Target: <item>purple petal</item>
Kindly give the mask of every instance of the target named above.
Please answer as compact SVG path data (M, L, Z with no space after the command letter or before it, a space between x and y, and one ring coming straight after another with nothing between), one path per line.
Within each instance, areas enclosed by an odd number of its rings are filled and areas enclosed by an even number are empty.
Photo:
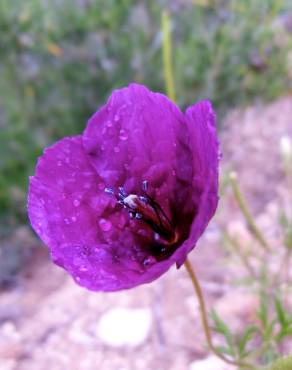
M218 175L219 153L219 145L216 133L216 118L210 101L202 101L186 109L186 118L189 131L193 154L193 174L194 172L192 187L193 185L193 202L197 204L196 215L193 220L189 237L187 241L176 251L172 257L176 260L178 267L182 264L186 258L187 254L194 248L197 241L205 229L216 210L218 202Z
M184 116L178 108L168 98L161 94L152 92L143 86L132 83L129 87L118 90L113 93L104 107L97 112L89 121L83 136L83 142L85 150L92 164L107 186L113 188L123 186L128 193L141 191L143 180L148 180L150 193L168 214L172 212L171 207L181 211L181 207L186 207L187 193L186 184L191 183L192 175L192 154L188 142L188 134Z
M130 226L134 226L134 232L136 224L132 225L127 215L119 207L117 211L116 201L104 193L104 184L91 166L83 150L80 137L73 138L65 138L46 150L38 162L35 176L30 178L28 209L30 221L34 229L45 243L49 246L54 262L67 270L74 278L77 283L92 290L100 290L109 291L130 288L137 285L154 280L170 267L170 261L151 266L155 260L148 264L149 256L136 247L137 241Z

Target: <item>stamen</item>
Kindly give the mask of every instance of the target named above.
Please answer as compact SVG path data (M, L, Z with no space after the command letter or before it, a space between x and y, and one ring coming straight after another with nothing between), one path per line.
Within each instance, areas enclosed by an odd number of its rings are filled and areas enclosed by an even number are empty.
M104 190L104 192L112 195L115 195L114 190L112 188L106 187Z
M119 196L123 198L127 197L127 193L125 191L123 187L120 187L118 188L119 192Z
M142 188L146 193L148 189L148 181L146 180L145 179L142 183Z
M154 239L160 243L168 245L168 244L173 245L177 242L177 237L174 225L161 206L147 193L148 185L148 180L143 180L142 187L144 193L143 195L127 194L123 187L118 187L118 196L112 188L106 188L105 192L115 196L117 203L121 205L128 210L130 218L142 221L152 228L154 235Z
M139 199L143 201L145 203L149 202L148 201L148 198L147 198L144 196L139 196Z

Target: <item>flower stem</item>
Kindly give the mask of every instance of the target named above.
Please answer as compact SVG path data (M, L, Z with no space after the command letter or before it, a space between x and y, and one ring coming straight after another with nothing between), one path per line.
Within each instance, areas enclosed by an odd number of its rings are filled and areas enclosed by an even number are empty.
M232 172L229 177L233 192L236 200L246 220L251 232L258 241L263 248L267 251L270 251L271 249L263 236L261 232L258 228L251 214L248 209L247 204L240 189L237 179L237 177L236 173Z
M219 352L214 345L212 339L211 331L209 326L207 314L206 307L202 291L198 280L189 260L187 258L184 264L189 275L191 279L193 285L199 302L199 306L201 318L202 323L206 339L209 349L218 357L223 361L227 363L232 365L237 366L248 369L256 369L252 365L244 362L238 361L234 361L229 359Z
M169 13L163 10L161 18L162 36L163 40L162 44L163 60L163 65L164 75L166 86L166 91L169 98L174 101L176 100L175 93L173 74L172 65L172 44L170 24L170 20Z

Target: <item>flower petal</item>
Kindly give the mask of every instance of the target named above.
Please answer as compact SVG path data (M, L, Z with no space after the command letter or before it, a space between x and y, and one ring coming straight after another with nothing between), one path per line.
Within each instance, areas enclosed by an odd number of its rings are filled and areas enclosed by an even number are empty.
M188 134L184 116L175 104L162 94L152 92L142 85L132 84L129 87L117 90L110 97L106 105L91 118L83 135L83 144L92 164L107 186L112 187L124 186L128 193L141 191L141 184L146 179L149 183L149 192L168 214L178 211L187 206L188 191L187 186L192 180L192 154L189 144Z
M171 263L167 262L154 264L155 260L149 260L149 255L136 246L144 243L139 239L135 232L136 224L132 225L127 214L116 205L116 201L104 193L104 183L93 169L84 152L80 137L65 138L46 150L38 162L35 176L30 178L30 182L28 206L29 218L34 229L44 242L49 246L54 262L68 271L74 278L77 283L92 290L112 291L129 288L155 279L162 274L170 267Z
M218 202L218 175L219 153L219 145L216 133L216 119L212 104L208 101L202 101L186 109L186 118L189 131L193 155L193 197L193 201L197 206L196 211L196 215L193 220L189 237L183 245L176 251L172 257L176 260L178 267L183 263L187 255L195 246L197 241L205 229L216 210Z

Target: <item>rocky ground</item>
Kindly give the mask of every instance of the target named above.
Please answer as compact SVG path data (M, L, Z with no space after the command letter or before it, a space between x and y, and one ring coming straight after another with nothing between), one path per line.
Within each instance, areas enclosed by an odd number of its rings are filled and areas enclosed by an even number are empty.
M38 247L14 287L0 292L0 370L144 370L154 369L163 370L226 370L231 368L207 353L196 300L191 283L184 268L177 270L173 268L163 277L154 283L119 293L92 293L77 286L65 272L51 263L45 248ZM292 137L292 97L286 97L266 106L256 106L243 111L232 112L224 123L221 138L223 156L221 175L223 185L227 169L236 169L240 182L261 227L272 242L279 243L275 219L277 215L278 200L284 193L284 181L279 152L279 141L284 134ZM253 319L257 300L248 287L233 283L243 275L243 268L238 259L232 257L222 244L222 227L238 238L242 248L249 243L250 236L230 190L226 189L223 193L218 213L190 257L200 279L208 306L216 309L234 329L238 330ZM28 228L18 230L17 238L25 243L38 243L28 235ZM221 339L216 337L217 344Z

